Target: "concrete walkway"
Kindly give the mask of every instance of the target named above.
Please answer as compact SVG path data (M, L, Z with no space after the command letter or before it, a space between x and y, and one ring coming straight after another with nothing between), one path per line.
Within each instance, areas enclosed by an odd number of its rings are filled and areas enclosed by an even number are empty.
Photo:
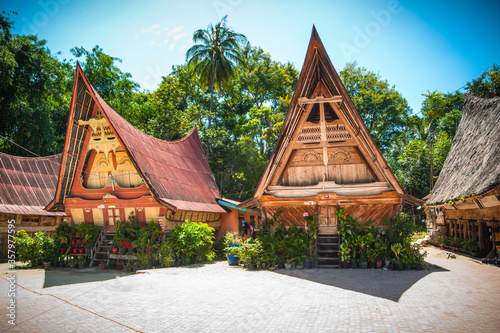
M500 332L500 268L481 264L466 257L448 260L445 251L429 247L427 261L435 266L430 271L338 270L250 271L228 266L225 262L221 262L190 267L149 270L141 274L131 274L115 271L100 271L92 268L80 270L61 269L47 270L18 270L15 274L16 326L8 324L9 284L6 264L0 265L0 332L248 332Z

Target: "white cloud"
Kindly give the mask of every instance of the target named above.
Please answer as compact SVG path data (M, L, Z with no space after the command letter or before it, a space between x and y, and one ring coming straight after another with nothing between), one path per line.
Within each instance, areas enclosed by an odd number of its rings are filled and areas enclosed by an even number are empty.
M155 45L156 41L154 40L153 39L150 43L151 45Z
M156 35L160 35L164 32L163 31L159 30L157 32L156 30Z
M178 34L174 36L173 37L174 41L176 41L189 35L188 33L180 33L182 34Z
M177 43L174 43L170 45L169 48L171 50L173 50L176 44Z
M167 36L169 36L169 37L173 35L181 32L184 28L183 26L178 26L167 32Z
M167 39L166 38L163 42L163 44L165 44L170 40Z
M156 29L160 28L162 26L159 24L155 24L150 28L144 29L140 32L145 33L149 33L155 30Z

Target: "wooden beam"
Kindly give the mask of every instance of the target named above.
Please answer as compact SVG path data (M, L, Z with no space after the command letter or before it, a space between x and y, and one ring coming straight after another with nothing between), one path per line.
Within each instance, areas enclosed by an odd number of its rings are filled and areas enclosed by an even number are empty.
M315 97L317 98L310 99L306 97L302 97L298 98L298 104L308 104L327 103L341 103L343 100L343 96L339 95L340 96L336 96L328 98L321 96Z

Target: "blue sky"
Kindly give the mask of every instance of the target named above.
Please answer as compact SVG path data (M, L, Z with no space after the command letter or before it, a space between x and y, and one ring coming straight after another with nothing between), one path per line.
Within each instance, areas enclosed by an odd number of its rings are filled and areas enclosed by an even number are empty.
M228 14L228 23L235 31L245 34L252 44L261 47L277 61L292 62L300 71L314 23L335 68L340 71L347 61L356 61L361 66L378 73L399 91L408 101L414 112L419 112L423 96L428 91L453 92L486 70L494 63L500 64L500 21L498 17L500 2L496 0L463 1L345 0L286 0L280 1L264 0L194 0L174 1L88 0L84 1L68 0L3 0L0 9L17 11L15 33L34 34L46 40L52 52L61 52L60 59L71 59L70 49L75 46L82 46L89 50L97 44L108 54L122 59L121 70L130 72L143 89L154 90L161 81L161 77L170 73L172 66L184 63L186 50L192 45L191 38L194 31L219 21L224 14Z

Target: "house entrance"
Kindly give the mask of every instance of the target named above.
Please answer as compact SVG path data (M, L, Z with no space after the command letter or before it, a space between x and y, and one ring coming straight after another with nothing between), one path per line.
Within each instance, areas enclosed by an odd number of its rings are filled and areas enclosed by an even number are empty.
M113 232L117 221L120 220L120 209L118 208L106 208L108 209L104 209L104 216L105 218L107 214L107 231L109 232Z
M338 207L335 205L319 205L318 209L319 225L318 234L337 234L337 221L335 213Z

